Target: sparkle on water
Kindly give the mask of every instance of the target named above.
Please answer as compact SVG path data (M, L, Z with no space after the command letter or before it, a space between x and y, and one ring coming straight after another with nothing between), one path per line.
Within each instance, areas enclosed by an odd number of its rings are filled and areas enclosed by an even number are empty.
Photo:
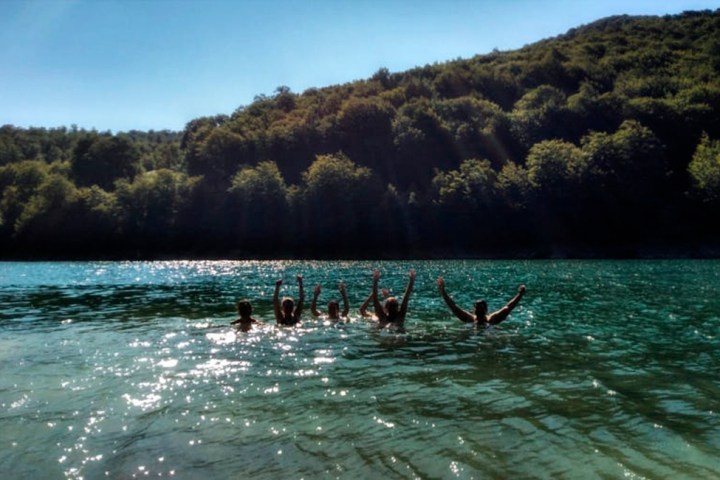
M716 478L720 476L720 298L720 261L465 261L371 262L228 261L0 263L0 467L13 478L474 478ZM357 314L357 308L370 291L372 269L382 270L381 285L402 297L409 269L416 268L417 276L405 333L382 332ZM486 298L491 310L503 306L523 282L528 292L506 322L489 330L474 330L453 317L437 293L436 278L441 274L457 304L469 309L476 298ZM297 297L295 275L304 274L307 298L302 327L274 327L271 300L276 278L283 278L282 294ZM321 284L320 306L335 297L340 279L347 283L353 322L338 324L312 319L308 306L314 285ZM230 327L238 298L249 298L262 325L244 334Z

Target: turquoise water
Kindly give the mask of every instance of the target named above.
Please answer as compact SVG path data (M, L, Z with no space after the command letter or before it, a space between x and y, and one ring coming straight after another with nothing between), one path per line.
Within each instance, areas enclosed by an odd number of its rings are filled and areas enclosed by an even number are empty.
M0 470L5 478L432 478L720 478L720 261L647 261L217 262L118 262L0 263ZM323 285L322 306L333 294L340 279L347 283L355 322L335 326L311 319L307 308L301 328L273 327L271 297L276 278L284 278L283 294L296 295L295 274L304 274L308 300L315 283ZM401 296L410 267L419 272L404 335L377 331L370 322L357 318L357 307L370 290L372 270L378 266L383 275L379 283ZM490 330L474 330L452 317L437 293L435 278L444 275L449 293L465 308L482 296L493 310L511 299L520 283L527 284L527 294L506 322ZM237 333L227 325L235 318L234 302L243 296L252 300L256 317L269 323L248 333Z

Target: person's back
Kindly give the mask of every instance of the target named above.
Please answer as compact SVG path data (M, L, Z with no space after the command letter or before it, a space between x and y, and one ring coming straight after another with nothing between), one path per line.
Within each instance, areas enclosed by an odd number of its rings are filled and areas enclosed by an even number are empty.
M299 293L298 301L296 306L292 298L286 296L281 302L279 298L279 293L282 283L282 279L277 280L273 298L273 306L277 324L289 326L295 325L299 323L304 301L304 292L302 279L302 275L297 275L296 278L298 283Z
M372 318L375 322L379 320L375 314L368 311L369 306L373 301L373 294L372 289L370 293L359 308L359 312L362 317ZM387 300L391 296L387 288L382 288L381 291L383 298Z
M489 315L487 312L487 303L483 300L476 301L474 305L474 310L472 313L457 306L450 296L447 294L443 277L438 277L437 283L441 295L450 309L457 318L466 323L473 323L477 325L488 326L497 325L506 319L519 302L526 290L525 285L519 285L517 293L505 306Z
M343 312L340 311L340 304L335 300L330 300L328 303L328 311L326 318L333 321L339 321L343 318L347 318L349 311L349 301L347 295L347 291L344 282L340 282L338 289L343 300ZM314 317L324 317L317 309L317 300L321 292L321 287L318 283L314 290L313 297L311 303L311 312Z
M238 330L246 332L250 330L253 324L260 323L252 317L252 308L251 303L247 300L244 299L237 302L237 309L239 318L231 322L231 325L236 325Z
M393 297L386 298L385 305L381 304L378 298L378 284L380 276L379 270L373 271L373 291L372 295L375 308L375 313L379 323L379 328L388 327L402 328L406 317L409 301L413 288L416 274L413 268L409 273L409 280L403 298L402 303L398 304L397 298Z

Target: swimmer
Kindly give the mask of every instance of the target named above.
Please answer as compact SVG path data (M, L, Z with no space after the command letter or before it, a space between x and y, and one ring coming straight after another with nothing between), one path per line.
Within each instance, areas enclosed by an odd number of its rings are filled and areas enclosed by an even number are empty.
M457 306L447 293L445 287L444 279L441 275L437 280L437 283L440 293L454 315L458 317L461 321L487 327L498 324L505 320L517 305L524 294L526 290L525 285L520 285L516 295L502 308L488 315L487 310L487 303L483 300L476 301L474 305L474 313L463 309Z
M300 320L300 316L302 312L304 301L303 276L299 274L296 277L299 290L299 294L297 306L292 298L286 297L280 301L279 296L280 288L283 282L281 278L276 281L275 290L273 296L273 304L276 320L278 325L296 325Z
M378 318L372 313L368 312L368 308L373 299L373 295L372 290L359 308L359 312L362 317L370 317L377 322ZM386 287L380 290L385 300L391 296L389 291Z
M375 315L377 316L380 328L389 327L402 328L406 317L409 300L412 292L416 275L415 269L411 269L409 273L409 280L403 298L402 302L399 306L397 297L391 296L386 299L383 306L378 299L378 284L380 276L379 270L373 271L373 290L372 294L375 311Z
M257 324L261 323L252 317L252 308L251 304L248 300L244 299L239 301L238 301L236 305L239 318L235 320L230 323L232 325L237 325L237 330L241 331L246 332L250 330L253 324Z
M342 318L347 318L349 311L349 303L347 295L346 287L344 282L340 282L338 289L343 300L343 311L340 312L339 302L333 299L328 302L328 312L326 318L330 320L338 321ZM319 284L315 286L313 297L311 303L311 312L314 317L322 317L321 313L317 309L317 300L321 292L321 287Z

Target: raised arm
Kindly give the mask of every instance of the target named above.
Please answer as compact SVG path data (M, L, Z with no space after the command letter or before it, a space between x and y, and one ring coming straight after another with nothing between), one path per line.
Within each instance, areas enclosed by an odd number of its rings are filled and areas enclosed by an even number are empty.
M277 323L280 324L282 323L282 315L281 306L280 302L279 295L280 288L282 284L282 279L277 279L273 296L273 308Z
M369 313L368 314L367 309L373 299L373 293L371 292L364 301L362 305L359 307L359 311L362 316L366 317L370 317L373 315ZM381 291L383 298L387 298L391 295L387 288L383 288Z
M488 322L493 325L499 324L507 318L511 312L517 305L524 294L526 289L525 285L520 285L518 288L517 294L502 308L492 314L488 317Z
M370 317L373 315L369 313L368 313L367 309L371 302L373 298L373 296L372 292L371 292L364 301L359 308L359 311L362 317Z
M341 295L343 302L343 309L341 313L341 317L347 317L350 309L348 297L345 283L341 281L339 285L339 291Z
M386 321L387 317L385 313L384 309L378 298L378 285L380 276L380 272L376 269L373 273L373 284L372 297L374 305L375 313L377 317L380 322Z
M413 289L416 276L416 271L412 268L409 273L409 278L408 282L403 298L399 314L403 320L407 312L410 297Z
M297 284L298 282L299 296L298 301L295 310L295 316L298 321L301 315L304 305L304 295L303 278L301 274L296 275Z
M317 300L320 294L321 290L321 286L319 284L315 286L312 299L311 302L311 307L310 307L312 315L315 317L317 317L321 316L320 312L317 309Z
M448 306L454 315L462 321L467 323L471 323L475 321L475 318L473 314L457 306L450 296L446 292L444 280L442 276L440 276L437 281L438 287L441 295L445 302Z

